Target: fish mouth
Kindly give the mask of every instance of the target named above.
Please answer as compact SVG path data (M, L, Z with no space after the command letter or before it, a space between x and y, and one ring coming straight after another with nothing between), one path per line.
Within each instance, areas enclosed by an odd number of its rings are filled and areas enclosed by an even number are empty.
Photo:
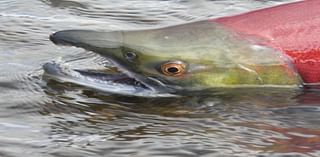
M60 31L50 35L50 40L54 43L58 45L73 46L83 48L91 52L99 54L116 66L117 71L106 70L108 67L104 70L90 69L79 69L71 68L65 63L53 61L43 64L44 74L47 78L55 80L59 82L67 82L109 93L130 96L153 97L167 97L178 96L173 91L160 81L157 78L145 77L130 71L116 62L111 58L99 53L101 49L109 48L107 49L117 48L121 43L121 32L110 32L107 40L100 32L81 30L69 30L65 31ZM86 36L86 41L82 41L83 37L83 33L90 36Z
M131 77L123 72L107 70L101 71L103 70L89 69L75 69L71 68L65 63L60 63L52 61L44 64L43 66L44 74L44 78L47 80L54 80L58 82L65 83L63 82L71 83L111 94L123 95L127 96L150 97L174 97L178 95L168 93L160 92L164 90L157 90L154 88L150 88L149 86L133 77Z

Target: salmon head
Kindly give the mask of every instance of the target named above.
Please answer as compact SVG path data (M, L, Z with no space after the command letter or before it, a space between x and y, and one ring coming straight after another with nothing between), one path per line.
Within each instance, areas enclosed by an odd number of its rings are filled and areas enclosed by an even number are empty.
M153 91L150 93L167 93L174 94L189 91L217 88L267 87L297 87L301 84L301 80L295 69L292 65L290 58L275 49L265 46L261 42L251 38L246 38L219 25L208 21L201 21L192 23L155 29L105 32L86 30L66 30L57 32L51 35L50 39L56 44L69 45L83 48L98 54L108 59L119 69L120 73L116 75L105 73L99 77L110 78L105 80L114 82L119 78L127 78L135 83L125 83L130 87L134 88L138 86L145 91ZM58 65L46 64L45 69L46 73L57 74ZM131 90L125 93L135 95L140 92L137 90ZM88 74L83 72L78 74L87 77L93 77L93 74ZM121 94L125 90L120 88L116 92ZM103 89L103 80L99 87ZM95 79L99 79L98 75L94 75ZM83 85L90 84L83 82Z

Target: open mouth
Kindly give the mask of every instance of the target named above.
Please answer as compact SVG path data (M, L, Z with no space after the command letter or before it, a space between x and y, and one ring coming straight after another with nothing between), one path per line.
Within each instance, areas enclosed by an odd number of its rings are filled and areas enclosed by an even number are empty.
M44 74L47 78L52 79L59 82L65 82L72 83L93 89L94 89L112 94L116 94L130 96L153 97L171 97L176 95L166 93L162 93L149 87L142 82L121 72L107 71L109 70L102 71L98 70L78 69L73 69L67 66L67 64L63 63L49 62L45 64L44 63L43 68L45 72Z

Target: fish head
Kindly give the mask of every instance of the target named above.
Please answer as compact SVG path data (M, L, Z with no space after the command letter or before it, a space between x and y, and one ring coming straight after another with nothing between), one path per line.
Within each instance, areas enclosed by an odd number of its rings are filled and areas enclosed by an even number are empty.
M237 87L286 86L300 86L301 80L294 67L289 57L275 49L264 45L254 40L250 40L246 39L242 36L215 23L207 21L200 21L192 23L155 29L105 32L82 30L67 30L57 32L51 35L50 39L57 44L70 45L86 49L107 58L124 73L128 76L137 80L149 88L161 92L174 92L186 90L199 90L211 88L230 87Z

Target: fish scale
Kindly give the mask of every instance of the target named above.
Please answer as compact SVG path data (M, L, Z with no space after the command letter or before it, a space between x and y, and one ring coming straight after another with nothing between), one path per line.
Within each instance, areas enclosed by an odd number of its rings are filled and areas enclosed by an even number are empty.
M211 19L210 21L219 23L236 32L245 36L256 36L257 38L261 38L265 40L266 44L288 55L293 61L293 63L301 77L305 83L320 83L320 0L306 0L259 10L233 16L224 17L216 19Z

